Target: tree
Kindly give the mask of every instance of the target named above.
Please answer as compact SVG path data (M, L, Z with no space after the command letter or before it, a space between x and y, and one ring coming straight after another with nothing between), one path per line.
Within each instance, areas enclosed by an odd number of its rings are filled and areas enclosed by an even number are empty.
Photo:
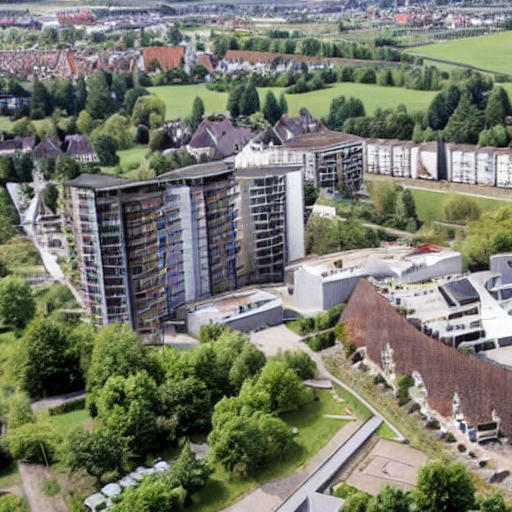
M137 128L135 138L136 143L145 145L149 143L149 129L144 125L139 125Z
M413 501L411 493L400 488L387 485L380 492L375 498L376 499L370 501L367 508L367 512L410 512Z
M12 273L11 272L8 267L6 263L2 260L0 260L0 279L8 276Z
M319 195L313 182L311 181L305 180L304 183L304 196L305 206L310 206L314 205Z
M371 199L375 207L376 211L379 215L390 216L395 214L398 194L398 190L395 184L389 182L375 183L369 190Z
M123 105L127 115L131 116L136 103L139 98L144 96L148 96L149 92L144 88L138 86L128 90L125 95Z
M172 46L178 46L181 41L183 38L178 26L174 25L175 26L170 27L167 33L167 39L168 43Z
M220 336L226 332L230 332L233 330L226 324L220 324L212 323L201 326L200 331L199 339L200 343L208 343L217 340Z
M307 38L302 41L301 53L308 56L316 56L320 53L321 47L321 41L317 39L311 38Z
M415 203L411 190L407 188L403 191L402 196L402 200L404 211L404 216L407 218L417 219L417 215Z
M427 111L426 118L428 126L434 130L443 130L446 126L450 117L458 105L460 98L460 90L455 85L451 85L446 92L443 92L436 95L432 101Z
M157 447L157 426L158 394L155 380L144 370L127 377L116 375L109 378L103 387L95 393L99 422L102 427L127 439L130 450L139 454L144 454Z
M482 500L480 502L479 510L482 512L512 512L512 507L508 506L502 494L495 491L492 496Z
M127 77L130 75L115 73L112 79L112 91L115 95L116 102L123 103L124 101L125 95L128 89ZM127 33L128 34L131 32L125 32L125 38Z
M31 120L27 117L23 117L12 124L11 131L15 136L26 137L36 134L36 130L34 125Z
M132 512L136 511L151 512L162 512L166 511L179 512L183 511L186 498L186 491L181 487L173 488L169 483L169 477L166 475L155 475L152 477L143 479L141 483L138 487L128 489L124 491L119 502L112 508L112 512Z
M82 134L87 135L93 130L94 126L94 122L89 113L85 110L80 110L76 123L77 130Z
M107 118L116 111L116 106L112 97L103 71L95 71L89 78L87 84L87 95L85 108L93 120L94 119L102 120Z
M184 446L180 455L173 464L170 478L172 483L172 487L182 487L187 493L187 499L190 500L191 496L205 487L208 481L209 476L213 473L213 470L206 460L199 460L194 452L191 449L188 440Z
M257 380L247 380L242 387L240 394L242 401L259 410L270 413L278 414L299 409L303 405L309 400L309 396L302 382L293 369L288 368L284 362L275 360L271 360L266 365L261 372ZM254 396L258 402L258 406L254 407Z
M301 380L305 380L314 378L316 373L316 364L310 357L308 354L300 350L292 351L287 350L283 353L279 354L276 358L283 361L287 367L293 370Z
M373 500L372 496L364 492L356 492L348 496L343 506L343 512L367 512Z
M203 119L204 114L205 110L204 104L200 97L195 97L193 104L192 113L190 121L191 132L196 132L197 128Z
M288 113L288 105L286 99L285 92L281 93L279 100L279 107L281 114L282 115Z
M57 209L58 200L59 194L57 187L52 183L48 183L45 187L42 195L44 203L53 213L56 213Z
M412 117L405 113L396 112L387 117L386 121L387 125L388 134L391 138L395 138L399 140L411 140L412 135L414 127L414 121Z
M245 116L249 116L259 111L260 109L260 105L259 96L256 88L254 84L250 82L246 87L242 95L241 95L239 107L240 115Z
M151 364L145 349L139 336L126 325L115 324L100 330L94 342L90 366L87 376L87 390L92 391L103 387L110 376L118 375L127 377L145 369L151 374Z
M27 330L23 341L26 348L27 358L23 380L24 389L33 397L42 397L51 396L82 389L84 382L78 358L69 351L69 331L65 325L51 318L43 318L39 317L31 322Z
M14 459L48 464L53 461L58 441L58 437L53 426L45 423L27 423L17 428L8 429L6 437L9 449Z
M264 116L267 121L273 126L280 118L282 114L281 110L274 94L272 91L268 91L266 95L263 111Z
M512 115L512 108L508 94L503 87L500 86L493 88L489 96L485 110L485 125L489 128L498 125L503 125L505 122L505 117Z
M82 75L78 77L75 90L76 96L76 109L78 113L85 109L86 105L87 95L87 88L84 76Z
M244 85L238 85L229 94L226 108L230 113L232 119L235 119L240 116L240 102L243 95L245 89Z
M471 103L469 93L464 93L461 98L459 103L456 109L450 118L446 127L443 133L445 138L450 141L461 144L476 144L480 133L484 127L484 113Z
M164 101L156 96L152 95L150 96L142 96L137 99L131 118L133 125L138 126L140 123L150 128L156 128L162 125L165 119L166 106Z
M114 114L106 120L103 125L92 133L91 140L94 142L96 138L100 135L108 136L115 140L118 150L130 149L133 145L133 137L129 120L125 117L118 114Z
M462 463L447 463L443 461L436 461L428 463L420 469L418 476L418 481L415 496L415 501L419 510L423 512L466 512L474 506L475 500L475 491L474 486Z
M160 404L159 409L162 416L167 420L170 439L177 439L186 435L203 433L209 429L212 410L210 392L204 382L194 377L189 377L181 380L177 379L167 380L159 389L159 394Z
M506 147L509 142L509 136L506 128L502 125L497 125L489 129L481 131L479 135L478 141L478 145L481 146Z
M255 417L239 416L241 417L234 417L224 424L221 429L214 429L208 438L208 443L211 448L214 459L222 465L227 471L238 474L245 477L254 472L261 466L266 454L266 441L259 428L258 421Z
M128 469L128 448L126 440L121 436L113 432L102 429L98 429L92 432L86 432L81 427L70 432L67 437L64 444L64 462L71 473L82 470L99 480L105 474L115 471L120 475Z
M118 147L116 141L111 137L107 135L99 135L96 140L94 144L94 149L99 159L99 163L103 166L116 166L119 162L119 156L117 155L117 151Z
M36 75L34 75L32 92L31 105L31 113L30 115L31 119L44 119L47 115L51 114L51 106L50 97L45 85L40 81L38 79Z
M444 212L445 216L448 221L474 221L479 219L481 215L481 209L480 207L473 198L461 194L450 196L444 204Z
M30 400L27 394L22 392L18 392L11 396L9 400L8 417L7 416L9 429L14 429L26 424L35 422L36 418L30 406Z
M258 374L261 369L265 366L266 358L263 353L251 344L245 344L242 350L231 366L229 373L229 378L234 388L238 391L243 386L244 381Z
M36 305L30 285L24 279L16 277L6 277L0 281L0 318L4 324L12 326L16 328L22 328L26 326L34 316L36 311Z
M56 173L56 177L61 180L65 181L74 179L80 175L82 171L82 168L79 162L77 162L74 158L68 157L61 157L58 161Z

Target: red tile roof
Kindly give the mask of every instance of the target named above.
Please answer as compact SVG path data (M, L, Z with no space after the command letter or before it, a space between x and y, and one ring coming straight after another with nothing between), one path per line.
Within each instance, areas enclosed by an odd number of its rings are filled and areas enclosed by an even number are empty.
M164 71L174 67L178 67L180 65L185 54L185 48L180 46L181 47L143 47L143 53L144 65L146 72L149 71L149 67L152 61L156 59Z
M203 54L198 57L197 64L202 66L206 68L209 73L212 74L214 73L214 69L213 65L211 61L210 55L206 54Z

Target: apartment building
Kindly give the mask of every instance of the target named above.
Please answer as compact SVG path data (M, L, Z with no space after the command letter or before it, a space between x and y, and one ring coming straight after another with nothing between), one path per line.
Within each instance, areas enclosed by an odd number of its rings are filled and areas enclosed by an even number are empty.
M240 266L245 283L259 283L282 282L284 278L284 268L287 263L304 257L304 234L302 209L303 201L303 179L301 166L271 166L267 167L241 169L236 172L236 179L240 187L241 213L244 242L239 257Z
M115 177L84 174L66 184L64 200L64 217L70 243L68 249L79 274L75 277L88 312L101 325L126 321L138 332L148 335L159 334L163 321L172 317L176 308L186 303L235 289L254 282L281 282L284 278L284 265L292 258L301 258L304 252L302 177L301 168L265 171L256 170L238 178L232 168L223 163L208 163L176 170L145 181L131 181ZM248 217L242 215L242 207L248 201L253 203ZM287 234L294 232L293 240Z
M364 139L344 133L332 131L324 127L320 127L318 131L303 134L284 142L275 129L271 134L268 130L247 145L237 156L235 161L238 168L266 165L303 165L305 180L314 182L317 187L340 187L352 192L360 189L363 181L364 159Z

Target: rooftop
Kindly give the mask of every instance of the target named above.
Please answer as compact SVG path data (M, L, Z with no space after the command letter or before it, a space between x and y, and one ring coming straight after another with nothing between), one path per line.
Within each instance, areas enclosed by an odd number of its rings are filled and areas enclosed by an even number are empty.
M361 141L361 138L350 134L332 131L324 128L318 132L305 134L284 143L284 147L288 149L306 150L323 149L327 149L334 146L345 143L352 143Z
M130 181L126 179L113 176L98 174L88 174L84 173L74 179L67 182L66 185L71 187L93 189L99 189L116 187L130 183Z

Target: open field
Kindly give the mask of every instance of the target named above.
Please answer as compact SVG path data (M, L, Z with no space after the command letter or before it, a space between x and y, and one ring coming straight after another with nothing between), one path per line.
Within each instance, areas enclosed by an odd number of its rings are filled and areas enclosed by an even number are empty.
M296 115L301 107L307 107L315 117L327 117L331 101L335 97L342 95L348 97L353 96L361 99L365 106L367 114L373 114L377 108L394 108L400 104L405 104L410 112L426 109L437 92L433 91L417 91L394 87L383 87L372 84L346 83L335 83L329 88L302 94L286 95L290 115ZM191 114L193 100L197 96L201 97L205 105L206 113L220 112L225 110L228 97L228 93L221 93L208 90L204 84L198 85L149 87L149 90L163 99L167 105L166 119L183 118ZM283 92L285 88L259 88L260 102L262 106L267 92L271 89L277 97Z
M512 74L512 53L510 50L512 47L512 32L507 31L490 35L456 40L408 49L407 53L419 55L427 57L433 57L461 63L500 73Z
M318 401L312 401L299 411L282 415L282 419L291 427L297 427L300 433L294 438L297 446L284 462L276 464L252 478L244 479L229 475L220 465L215 465L215 471L204 489L199 492L196 500L189 510L193 512L212 512L222 509L232 503L240 496L254 487L272 479L291 474L300 467L323 447L346 422L338 419L324 418L325 414L341 415L346 414L344 405L335 399L331 390L317 390Z
M432 221L437 220L441 221L445 220L444 209L444 205L448 198L453 197L453 194L449 194L424 190L414 189L410 188L414 198L418 215L419 218L424 221ZM479 197L472 197L472 199L481 207L483 211L496 209L502 206L510 205L510 203L503 201Z

